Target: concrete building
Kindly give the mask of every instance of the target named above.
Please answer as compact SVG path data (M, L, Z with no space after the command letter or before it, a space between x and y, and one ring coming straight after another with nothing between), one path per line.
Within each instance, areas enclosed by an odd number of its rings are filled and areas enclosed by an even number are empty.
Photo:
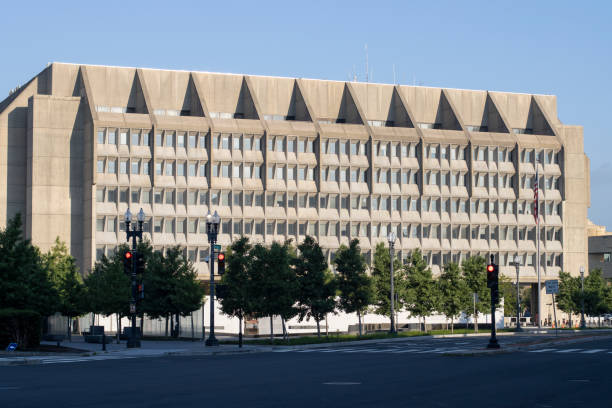
M588 236L588 270L599 269L602 271L603 275L606 279L612 279L612 235L609 234L605 235Z
M0 103L0 227L18 211L25 216L25 234L46 251L60 235L85 271L101 256L125 241L122 220L128 205L135 213L141 206L147 215L145 235L157 249L181 243L204 278L208 269L202 261L208 250L203 218L208 210L218 210L222 218L221 244L226 245L242 233L262 242L292 238L298 242L307 234L316 236L331 260L338 247L356 236L370 260L374 246L394 230L397 235L396 252L405 259L414 248L420 248L436 274L444 264L474 255L495 255L502 272L514 277L513 256L522 256L521 283L536 283L536 228L532 213L534 175L539 161L541 212L541 280L555 278L561 269L577 275L581 265L587 265L586 215L589 204L589 159L584 155L582 126L563 125L557 117L555 96L272 77L53 63Z

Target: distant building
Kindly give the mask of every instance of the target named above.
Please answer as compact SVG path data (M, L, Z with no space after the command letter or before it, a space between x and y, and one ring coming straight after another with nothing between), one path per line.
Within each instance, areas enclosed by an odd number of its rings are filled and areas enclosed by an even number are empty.
M588 270L601 269L605 278L612 279L612 235L608 234L609 235L591 236L588 237L589 248L588 263Z
M203 277L209 273L204 261L209 249L203 219L209 209L220 213L222 220L219 242L224 246L243 233L260 242L290 239L300 242L306 234L315 236L331 262L339 246L357 237L369 262L375 246L393 230L397 235L396 252L403 260L418 247L436 275L446 263L477 255L494 255L503 272L514 278L513 257L522 256L521 283L536 283L535 263L542 265L542 284L563 270L576 274L587 261L586 214L589 203L589 161L584 152L582 127L562 124L557 117L556 96L334 81L53 63L0 103L0 227L18 211L24 215L26 236L46 251L60 235L86 272L102 254L110 254L125 238L122 217L129 205L134 214L142 207L147 214L145 235L157 250L180 243ZM536 258L536 227L532 213L537 162L540 176L541 259Z
M595 236L599 236L612 235L612 232L607 231L605 226L602 226L594 224L591 220L587 219L587 235L588 237Z

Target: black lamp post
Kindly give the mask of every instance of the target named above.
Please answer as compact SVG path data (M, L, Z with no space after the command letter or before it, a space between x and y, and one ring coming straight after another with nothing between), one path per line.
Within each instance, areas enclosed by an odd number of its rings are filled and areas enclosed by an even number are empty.
M581 319L580 326L581 330L586 328L586 324L584 312L584 277L585 269L582 265L580 268L581 284Z
M520 324L520 298L519 275L519 271L520 265L522 258L518 255L516 255L512 263L516 269L516 298L517 296L516 303L516 310L517 318L516 316L517 322L516 331L519 332L523 331Z
M215 290L214 273L215 251L215 246L219 230L220 218L216 210L213 215L209 211L206 217L206 227L210 248L209 264L210 278L210 325L209 336L205 343L206 346L218 346L218 341L215 336L214 329L214 296Z
M143 223L145 216L143 209L141 208L137 216L138 224L130 231L130 226L132 219L132 215L129 208L128 208L125 214L126 234L126 239L129 243L130 238L132 238L132 249L131 288L130 312L131 318L131 328L130 335L127 342L127 348L137 348L141 346L140 340L139 336L136 336L136 294L137 288L136 275L137 267L138 267L135 254L137 250L137 239L142 242Z
M390 254L390 333L395 335L396 331L395 323L394 306L394 267L393 263L394 257L394 246L396 238L396 235L393 231L388 234L388 239Z

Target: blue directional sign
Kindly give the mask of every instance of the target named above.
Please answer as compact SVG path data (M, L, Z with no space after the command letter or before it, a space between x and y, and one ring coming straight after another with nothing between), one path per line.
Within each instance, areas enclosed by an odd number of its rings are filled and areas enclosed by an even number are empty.
M216 251L220 251L221 249L221 245L219 244L215 244L214 246L214 250Z
M18 346L18 344L16 343L10 343L6 349L6 351L12 351L16 350L16 349Z

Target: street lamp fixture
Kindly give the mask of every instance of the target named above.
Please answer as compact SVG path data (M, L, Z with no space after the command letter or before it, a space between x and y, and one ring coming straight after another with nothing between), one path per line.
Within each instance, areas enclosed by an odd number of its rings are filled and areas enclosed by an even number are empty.
M136 336L136 300L137 284L136 277L137 267L138 267L135 255L137 250L137 243L142 241L143 224L145 216L142 207L137 215L138 224L133 227L133 229L130 229L130 225L132 221L132 214L129 208L125 211L126 239L129 244L130 239L132 239L132 247L130 251L133 261L132 260L131 277L131 295L130 304L131 326L130 335L127 342L127 348L137 348L141 346L140 341L140 336Z
M209 266L210 276L210 325L209 336L205 343L206 346L218 346L218 341L215 336L214 329L214 295L215 291L214 272L215 246L216 245L220 222L221 220L216 210L212 215L209 210L206 216L206 229L210 246Z
M516 270L516 308L517 318L516 316L517 322L516 331L519 332L523 331L520 325L520 300L519 277L519 270L522 259L522 257L518 255L515 255L513 262L510 263L515 266Z
M396 235L393 231L388 234L387 240L388 239L390 254L390 333L394 335L397 331L396 330L394 310L394 264L394 246L396 239Z
M584 266L580 266L581 286L581 319L580 326L581 330L586 328L586 324L584 312L585 309L584 304L584 276L585 270Z

